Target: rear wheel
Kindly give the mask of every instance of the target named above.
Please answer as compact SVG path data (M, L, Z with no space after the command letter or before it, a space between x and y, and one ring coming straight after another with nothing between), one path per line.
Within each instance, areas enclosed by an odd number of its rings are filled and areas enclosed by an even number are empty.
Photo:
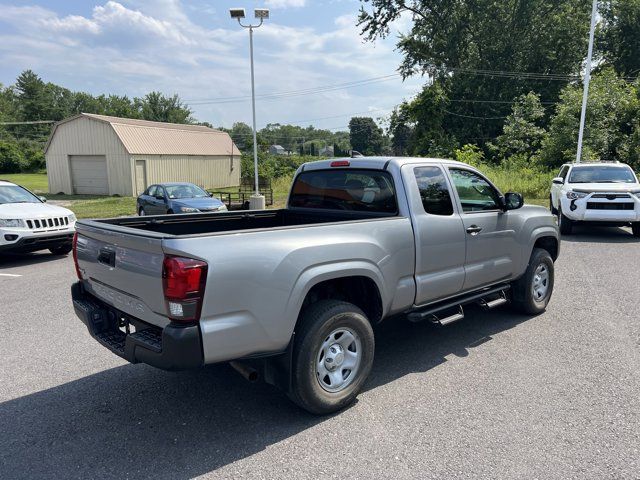
M55 255L66 255L71 252L72 248L72 244L65 244L59 246L53 247L49 249L50 252Z
M346 302L330 300L323 300L312 305L302 313L301 323L296 332L293 354L293 386L289 396L291 400L304 409L315 414L326 414L337 411L351 404L361 389L371 370L374 354L374 337L371 325L364 313L356 306Z
M513 292L513 304L516 309L527 314L538 314L544 312L552 295L554 284L554 263L552 258L548 251L538 248L534 248L525 274L512 285Z
M573 221L564 215L562 211L561 207L558 207L557 212L558 224L561 234L565 235L569 235L572 233L573 225Z
M632 232L635 237L640 237L640 222L636 222L632 224Z

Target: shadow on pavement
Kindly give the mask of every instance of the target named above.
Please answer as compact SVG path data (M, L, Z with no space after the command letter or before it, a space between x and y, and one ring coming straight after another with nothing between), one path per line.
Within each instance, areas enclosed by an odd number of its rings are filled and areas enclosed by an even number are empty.
M71 259L71 255L57 255L51 254L48 250L47 251L28 253L0 253L0 269L9 268L39 264L67 258Z
M227 365L217 365L196 371L172 373L141 365L124 365L0 404L0 477L4 479L23 478L192 478L257 453L274 444L331 418L311 416L296 407L278 390L263 383L249 384ZM503 309L492 312L470 311L467 319L446 327L438 327L427 324L410 324L402 319L378 327L376 335L376 358L367 391L415 372L425 372L446 362L446 355L467 356L470 349L492 339L492 335L514 327L528 318Z
M633 236L629 228L613 227L585 226L574 226L573 231L571 235L563 235L561 239L563 242L580 243L635 243L640 242L639 238Z

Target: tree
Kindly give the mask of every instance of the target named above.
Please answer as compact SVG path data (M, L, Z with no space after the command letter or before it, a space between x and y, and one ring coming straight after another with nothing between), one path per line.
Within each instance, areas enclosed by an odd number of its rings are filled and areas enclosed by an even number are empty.
M18 100L20 106L19 119L28 121L39 120L49 120L50 103L46 100L50 100L46 94L46 85L39 76L29 69L20 74L16 80L15 87Z
M134 99L134 103L142 118L146 120L184 124L194 122L192 116L192 110L187 106L183 104L177 94L170 97L166 97L160 92L155 91L146 95L142 99L138 98Z
M584 159L618 160L640 167L640 93L638 82L631 84L616 76L610 68L594 75L590 87L585 126L583 153ZM555 116L551 120L548 137L544 140L540 156L547 165L555 167L575 159L582 98L582 85L568 85L561 94L561 102L557 107Z
M546 136L546 130L540 125L545 116L544 107L541 105L539 96L532 92L519 97L512 107L512 112L507 118L503 127L503 133L497 138L495 148L498 155L502 158L507 158L513 155L523 155L526 159L530 159L533 154L537 152Z
M400 156L408 155L411 139L414 133L411 123L405 108L397 107L392 112L389 119L389 126L388 130L391 137L391 146L393 155Z
M350 143L353 149L365 155L375 155L382 153L383 141L383 131L375 122L372 117L352 117L349 123L350 137Z
M602 25L596 45L605 61L614 67L621 76L640 76L640 0L612 0L603 3L600 12L602 19Z
M445 109L440 108L441 124L435 127L436 120L429 120L428 130L446 132L446 139L420 140L424 144L445 145L454 139L453 146L469 143L483 144L499 135L505 118L514 99L531 91L538 93L543 101L556 101L565 83L578 75L587 47L591 0L363 0L358 23L366 40L372 41L390 34L393 22L410 13L412 21L410 31L399 36L398 48L404 57L399 69L404 78L416 74L427 75L433 80L431 88L438 87L450 102Z

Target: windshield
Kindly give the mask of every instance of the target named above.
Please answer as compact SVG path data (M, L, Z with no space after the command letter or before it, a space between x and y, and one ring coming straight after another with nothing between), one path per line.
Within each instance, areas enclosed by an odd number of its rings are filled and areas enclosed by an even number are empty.
M611 166L582 166L573 168L570 175L569 183L636 183L636 179L633 172L629 167Z
M41 203L40 199L22 187L15 185L0 185L0 204L21 203Z
M170 199L178 199L197 198L208 197L209 195L206 191L195 185L189 184L184 185L175 185L165 186L167 194Z
M298 175L293 186L289 203L290 207L340 210L364 212L387 213L396 213L397 209L394 186L390 175L386 172L370 170L340 169L338 170L320 170L304 172Z

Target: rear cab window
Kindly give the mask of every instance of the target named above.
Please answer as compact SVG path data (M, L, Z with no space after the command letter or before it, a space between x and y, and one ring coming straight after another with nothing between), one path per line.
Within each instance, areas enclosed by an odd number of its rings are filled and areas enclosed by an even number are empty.
M398 211L395 187L391 175L385 171L361 169L333 169L329 170L316 170L304 171L297 176L291 190L289 201L289 208L304 208L376 213L380 214L395 215Z
M425 212L432 215L449 216L454 214L453 204L445 176L441 168L434 166L421 166L414 168L414 171L423 207Z

